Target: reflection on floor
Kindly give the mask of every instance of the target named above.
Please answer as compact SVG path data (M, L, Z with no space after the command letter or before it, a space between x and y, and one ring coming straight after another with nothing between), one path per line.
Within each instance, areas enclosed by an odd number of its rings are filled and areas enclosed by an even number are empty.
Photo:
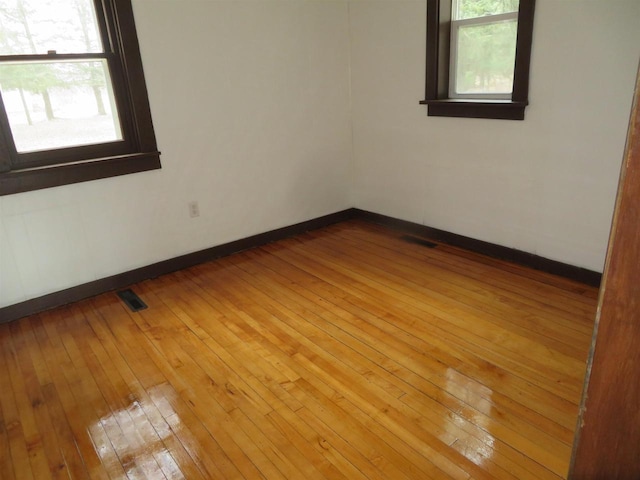
M0 477L4 479L88 478L351 479L557 479L566 476L598 292L593 288L442 245L432 248L403 240L401 234L362 222L347 222L132 286L150 308L131 314L113 293L0 326Z

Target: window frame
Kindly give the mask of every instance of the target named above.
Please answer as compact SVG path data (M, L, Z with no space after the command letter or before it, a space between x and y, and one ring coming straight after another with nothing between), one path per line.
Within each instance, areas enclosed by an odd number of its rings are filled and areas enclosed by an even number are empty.
M49 61L76 60L105 60L108 66L120 121L123 140L32 152L17 153L7 115L0 95L0 196L156 169L161 167L151 115L132 9L131 0L93 0L104 51L100 53L74 54L11 55L1 57L6 61L35 60Z
M425 98L419 103L428 106L428 116L434 116L523 120L526 107L529 103L528 97L529 85L530 59L532 46L535 0L520 0L517 21L516 57L515 61L513 91L508 99L486 98L451 98L449 92L450 84L449 80L451 64L451 30L452 26L451 9L452 0L427 0L427 10Z

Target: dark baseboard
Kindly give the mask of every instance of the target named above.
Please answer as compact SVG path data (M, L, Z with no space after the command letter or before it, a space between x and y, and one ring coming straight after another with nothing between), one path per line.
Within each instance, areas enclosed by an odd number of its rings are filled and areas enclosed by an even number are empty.
M87 283L9 306L0 308L0 323L11 321L53 308L71 303L110 291L117 290L142 281L187 268L218 258L310 231L355 218L356 214L356 209L348 209L339 212L238 240L203 250L170 259L109 277Z
M495 258L504 260L571 279L592 286L599 286L601 279L601 273L566 264L521 251L482 241L441 230L379 214L352 208L339 212L210 248L170 259L126 272L5 307L0 308L0 323L8 322L46 310L71 303L110 291L121 289L136 283L190 267L248 249L352 219L358 219L444 243Z
M553 274L595 287L599 287L603 275L598 272L552 260L526 252L502 246L441 230L415 223L371 212L355 209L354 217L366 221L432 240L440 242L494 258L504 260L545 272Z

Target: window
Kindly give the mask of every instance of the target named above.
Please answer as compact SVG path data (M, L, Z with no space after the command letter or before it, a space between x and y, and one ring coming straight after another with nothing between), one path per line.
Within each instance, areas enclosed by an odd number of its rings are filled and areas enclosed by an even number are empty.
M533 25L534 0L427 0L427 63L425 98L421 103L428 105L428 115L435 116L511 119L523 120L528 100L529 68Z
M160 168L160 162L154 134L130 0L0 0L0 195L9 194Z

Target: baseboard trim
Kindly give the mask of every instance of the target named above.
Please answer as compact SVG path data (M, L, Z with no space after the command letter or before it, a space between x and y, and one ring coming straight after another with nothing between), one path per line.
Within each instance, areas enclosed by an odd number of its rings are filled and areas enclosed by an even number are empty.
M599 287L603 275L598 272L553 260L523 251L479 240L415 223L359 209L354 209L355 218L377 224L406 233L417 235L427 239L440 242L494 258L504 260L541 271L553 274L595 287Z
M136 283L197 265L209 261L263 245L309 231L314 230L355 218L357 209L347 209L342 211L320 217L293 225L273 230L224 244L170 259L112 276L94 281L12 305L0 308L0 323L8 322L53 308L85 299L97 295L111 291L121 289Z
M289 226L273 230L214 247L170 259L112 276L94 281L12 305L0 308L0 324L11 321L107 292L124 288L139 282L184 269L209 261L334 224L355 219L377 224L406 233L458 247L494 258L505 260L521 265L563 277L596 287L600 285L602 274L597 272L541 257L536 255L411 222L355 208L345 210Z

